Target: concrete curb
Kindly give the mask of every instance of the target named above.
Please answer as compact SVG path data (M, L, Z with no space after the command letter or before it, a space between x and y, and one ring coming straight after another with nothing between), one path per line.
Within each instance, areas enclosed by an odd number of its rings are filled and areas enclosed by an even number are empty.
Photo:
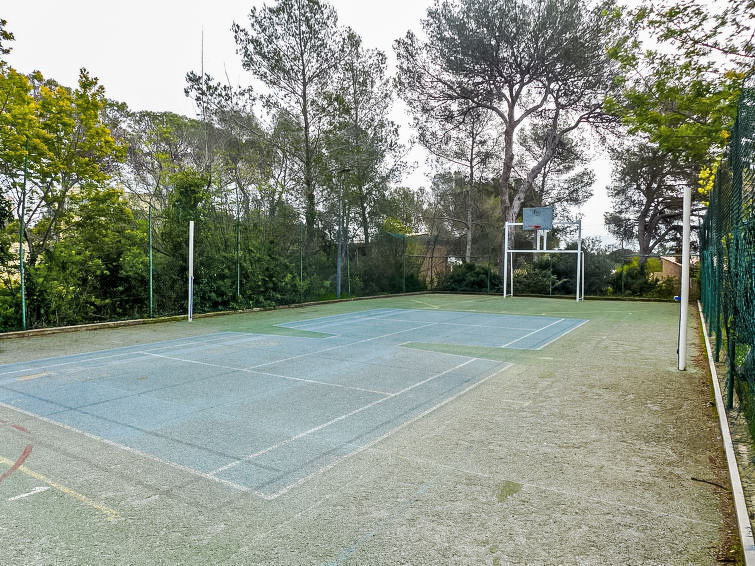
M728 466L737 517L737 520L746 566L755 566L755 545L747 507L727 419L727 415L721 394L720 387L714 362L709 338L707 333L704 316L700 302L698 301L698 306L714 390L716 405Z
M137 319L57 327L53 327L0 333L0 340L31 337L63 333L94 330L171 322L186 320L186 315L177 315L153 318ZM417 295L430 294L426 291L385 295L345 298L347 299L334 299L322 301L315 301L285 305L228 311L220 311L198 314L194 314L192 318L206 318L237 314L277 310L346 302Z

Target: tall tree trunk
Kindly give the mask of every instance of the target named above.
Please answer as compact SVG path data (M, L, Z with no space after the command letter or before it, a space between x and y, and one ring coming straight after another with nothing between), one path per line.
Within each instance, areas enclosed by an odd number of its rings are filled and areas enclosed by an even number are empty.
M469 160L469 177L466 195L466 226L467 224L466 241L465 260L468 264L471 260L472 242L472 190L474 183L475 165L475 146L476 138L473 126L470 143Z
M472 240L472 223L471 198L471 188L467 192L467 213L466 217L467 228L466 239L465 262L471 262Z
M314 241L314 231L316 215L315 194L315 190L313 174L313 159L311 143L310 121L308 113L307 86L305 81L303 85L302 96L302 112L304 131L304 175L305 209L306 243L309 250L312 249Z
M501 242L499 269L499 274L503 280L505 275L504 270L505 242L505 222L514 222L518 212L511 207L510 192L511 173L513 169L514 155L513 147L515 127L514 122L514 106L509 106L508 119L504 133L504 161L503 168L500 178L500 188L501 194L500 201L502 217L504 224L501 231L502 235Z
M362 226L364 242L365 246L369 246L369 223L368 219L367 210L366 199L364 193L364 188L360 187L359 197L360 217Z
M638 246L639 250L638 265L640 270L644 272L651 249L651 234L646 229L646 223L643 218L638 223Z

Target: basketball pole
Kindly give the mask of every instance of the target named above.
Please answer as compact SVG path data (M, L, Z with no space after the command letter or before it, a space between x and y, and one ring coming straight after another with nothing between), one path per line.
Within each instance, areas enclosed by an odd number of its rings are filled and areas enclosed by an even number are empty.
M582 274L582 220L580 217L577 221L577 290L576 288L577 301L579 301L579 295L580 285L582 282L582 278L580 277Z
M504 255L503 262L504 260L503 271L503 298L507 297L508 260L508 242L509 222L505 222L504 233Z

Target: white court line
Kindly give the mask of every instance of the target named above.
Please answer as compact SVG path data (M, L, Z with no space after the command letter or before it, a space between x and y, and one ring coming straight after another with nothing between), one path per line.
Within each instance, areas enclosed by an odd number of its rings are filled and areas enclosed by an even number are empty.
M140 345L127 346L128 351L110 355L90 358L78 359L66 362L28 368L0 373L0 376L41 369L56 369L74 364L84 364L93 361L97 361L106 359L113 360L107 366L112 367L118 364L129 363L142 359L145 352L155 352L153 351L189 346L221 344L225 343L228 335L217 336L214 332L213 334L203 336L213 336L213 340L208 340L189 342L183 342L179 344L173 344L147 350L133 350L130 348L138 348ZM80 372L92 369L91 367L85 366L62 375L70 375L75 372ZM0 387L15 384L17 379L0 382ZM267 335L252 335L255 337L248 341L253 341L264 338ZM103 376L85 381L93 381L104 378ZM103 351L116 350L121 348L102 350ZM187 337L187 339L192 339L197 337ZM164 341L155 343L158 344L164 343ZM53 360L56 358L48 358L48 360ZM25 363L35 363L33 362L22 362ZM176 340L185 340L183 338ZM87 354L80 354L84 356Z
M347 347L387 337L402 333L424 328L437 324L435 323L426 323L419 326L377 336L334 346L320 350L301 354L282 359L250 366L245 369L253 369L304 357L319 354L341 348L347 348Z
M303 378L300 378L245 368L241 368L212 363L169 356L158 354L151 352L143 352L144 354L155 357L181 362L211 367L254 374L269 376L293 381L310 383L320 385L332 387L359 391L383 395L391 395L391 393L335 383Z
M108 359L125 356L134 353L132 352L121 352L123 353L113 354L106 356L101 356L82 360L80 359L67 362L62 362L54 364L50 364L46 365L29 367L22 369L6 371L7 372L0 372L0 376L23 372L33 370L56 368L61 366L68 365L90 361L97 361L105 359ZM21 362L24 363L35 363L33 362Z
M507 343L499 347L503 348L507 347L510 345L530 336L536 333L546 329L566 319L562 318L554 322L543 327L533 331Z
M432 343L413 342L408 341L396 345L402 347L413 350L417 350L430 353L436 355L440 354L441 355L460 357L465 358L469 358L469 355L452 353L448 352L440 352L435 350L431 350L412 346L409 344L419 344L442 345L446 345L443 343ZM501 361L499 360L492 360L489 358L478 357L477 359L482 359L488 361ZM450 345L456 345L455 343Z
M230 343L228 339L241 334L249 337L242 341L247 342L251 342L259 340L270 335L257 334L231 333L231 335L227 334L224 334L211 339L201 341L189 342L178 344L170 344L152 348L140 348L140 344L132 347L138 347L142 351L156 351L174 348L178 349L180 348L200 346L211 346L217 344L223 344Z
M209 473L205 473L171 461L143 452L139 450L56 421L4 403L0 402L1 407L29 416L58 427L104 443L195 476L213 481L243 492L252 493L266 500L271 500L276 498L315 475L331 468L341 461L361 452L371 446L382 440L471 390L490 378L508 368L512 365L507 362L504 366L459 392L411 419L402 423L395 428L354 451L340 458L270 495L216 476L220 469ZM398 392L379 400L381 402L441 376L478 359L472 358L452 368L406 388ZM364 407L353 413L360 412L368 407ZM318 430L325 428L321 425ZM372 339L358 341L364 342ZM284 444L294 440L290 439ZM347 417L343 416L338 419Z
M427 303L427 302L416 299L412 299L412 301L431 307L433 309L440 309L440 306L436 305L432 305L431 303Z
M357 311L353 313L346 313L338 315L331 315L296 321L277 324L277 326L291 328L300 328L296 325L305 325L321 323L355 322L366 318L370 318L374 316L379 316L375 313L380 313L390 314L395 310L403 310L401 309L392 309L385 308L381 309L369 309L362 311ZM385 313L386 310L392 311Z
M88 438L105 443L109 446L115 447L139 456L190 474L199 477L223 484L243 492L253 492L251 488L237 484L233 482L212 476L189 467L152 455L131 447L77 428L4 403L0 401L0 407L37 419L48 424L53 425L68 431L80 434ZM254 492L258 495L263 496L261 493Z
M17 362L10 365L22 364L32 366L32 370L54 368L61 366L113 358L125 356L135 353L131 348L140 348L143 350L142 346L149 346L149 343L114 348L110 348L66 356L51 357L33 361L23 362ZM78 359L40 366L36 363L70 358L77 355ZM111 355L85 358L85 356L102 352L110 352L127 349L128 351L116 353ZM183 340L187 340L204 337L218 337L219 341L222 338L216 333L194 337L176 338L176 342ZM0 376L31 370L27 367L23 369L12 370L0 372ZM160 341L151 344L164 344L166 341ZM160 349L174 347L177 345L171 345Z
M556 336L544 344L534 350L541 350L552 343L573 331L574 330L589 322L589 320L585 320L580 323L574 326L561 334Z
M14 501L34 495L38 493L41 493L50 489L50 486L40 486L34 488L30 491L13 497L8 498L7 501Z
M450 305L456 305L465 303L470 302L487 301L499 299L502 297L499 295L486 295L469 299L465 299L456 301L451 301L441 306L446 307Z
M493 325L460 323L437 321L424 321L427 322L431 322L438 325L448 325L475 328L490 328L508 330L531 330L531 327L525 328L513 326ZM411 322L415 323L420 321L413 320L393 318L392 321L407 322ZM482 313L474 313L478 315ZM559 320L566 320L565 318Z
M323 322L322 326L331 326L349 322L358 322L388 318L392 321L413 323L422 322L432 323L440 325L447 325L468 327L475 328L489 328L519 330L530 330L530 327L526 328L514 326L508 326L488 324L477 324L427 320L422 321L399 318L395 316L409 312L420 312L429 310L427 309L393 309L393 312L371 316L367 316L356 319ZM486 313L466 311L444 311L443 312L464 316L475 315L488 316L486 315L528 318L532 319L537 318L541 318L548 315L526 315L498 313ZM312 319L307 321L303 321L303 324L317 324L317 321L323 319ZM566 319L564 317L558 320L561 321ZM555 317L547 317L552 319Z
M229 464L221 467L211 472L210 475L216 475L240 464L251 460L271 451L282 447L303 437L308 436L329 426L366 410L381 403L394 398L464 366L477 360L472 358L453 367L409 386L395 393L374 401L305 431L274 444Z
M349 323L356 323L390 317L398 313L401 309L396 309L396 312L390 312L379 314L372 314L365 316L347 318L343 318L338 320L334 320L330 317L324 317L291 323L286 323L278 325L283 328L289 328L314 331L306 327L313 326L317 328L328 327L336 325L341 325ZM375 313L371 310L369 311L362 311L368 313Z
M509 363L505 363L503 367L497 368L494 372L475 382L466 388L423 412L408 420L403 422L391 430L353 451L314 471L293 483L270 495L262 495L265 500L273 500L306 481L315 475L325 472L344 460L360 453L366 450L397 432L470 391L477 387L490 378L501 373L513 365Z
M314 318L306 321L303 321L301 326L286 326L280 325L284 328L296 328L300 330L304 330L304 326L308 327L323 328L332 326L357 323L387 318L399 313L397 312L384 313L378 314L372 314L368 316L361 316L357 318L349 318L337 320L321 319ZM416 319L410 322L417 322ZM373 311L365 311L369 313Z

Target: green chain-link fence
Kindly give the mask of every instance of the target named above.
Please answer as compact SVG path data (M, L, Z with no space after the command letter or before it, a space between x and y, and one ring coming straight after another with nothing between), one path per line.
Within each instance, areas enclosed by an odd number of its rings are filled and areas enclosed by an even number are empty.
M719 167L710 197L710 204L700 230L701 260L701 298L710 334L715 336L715 357L718 362L724 349L728 366L727 393L727 407L732 408L734 391L750 424L750 428L755 434L755 364L753 360L755 341L755 193L753 170L755 155L755 88L749 85L741 92L736 121L732 131L728 154Z

